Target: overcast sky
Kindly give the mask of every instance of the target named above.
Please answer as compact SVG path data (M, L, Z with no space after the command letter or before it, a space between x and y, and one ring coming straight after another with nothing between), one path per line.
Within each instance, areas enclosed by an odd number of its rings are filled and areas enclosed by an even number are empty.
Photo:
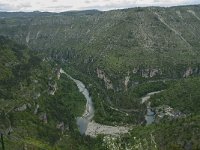
M172 6L179 5L196 4L200 4L200 0L0 0L0 11L46 11L57 12L73 10L81 10L92 9L105 10L127 8L139 6Z

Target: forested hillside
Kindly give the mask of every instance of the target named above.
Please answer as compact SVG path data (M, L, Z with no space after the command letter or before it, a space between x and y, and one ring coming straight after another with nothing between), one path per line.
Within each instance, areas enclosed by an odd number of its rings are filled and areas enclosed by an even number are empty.
M200 5L163 8L159 7L133 8L120 10L104 11L91 10L56 13L40 12L0 12L0 131L4 136L4 142L7 149L68 149L72 150L127 149L141 150L146 149L161 149L166 150L170 149L187 150L200 149L200 129L199 125L200 87ZM98 123L95 132L98 136L93 137L80 134L77 124L77 117L89 112L84 93L74 82L81 80L84 84L82 88L89 90L88 96L91 100L94 107L94 115L86 125ZM98 129L118 129L122 127L129 130L127 134L113 134L112 130L106 135L102 135L103 131L96 133ZM147 118L153 116L153 123L149 125ZM67 73L61 74L61 67Z
M4 37L0 37L0 53L1 51L0 62L1 67L0 70L1 74L0 85L0 131L4 136L5 150L36 149L77 149L85 146L87 150L89 143L80 137L76 123L75 118L84 111L85 101L83 97L78 91L75 84L63 75L60 79L58 75L59 66L55 62L41 59L42 55L37 55L33 52L32 52L25 46L20 45ZM67 144L63 141L69 141Z
M62 63L69 64L78 70L96 79L102 78L102 87L116 91L128 91L138 83L146 80L160 78L176 78L187 77L191 75L198 75L200 71L199 66L199 42L200 8L198 4L194 6L189 6L165 8L154 7L144 8L134 8L122 10L116 10L105 12L97 11L93 10L89 11L74 12L52 13L42 13L38 12L28 13L0 13L1 18L0 21L1 26L0 30L0 34L10 37L18 42L26 45L31 49L35 51L45 52L47 56Z

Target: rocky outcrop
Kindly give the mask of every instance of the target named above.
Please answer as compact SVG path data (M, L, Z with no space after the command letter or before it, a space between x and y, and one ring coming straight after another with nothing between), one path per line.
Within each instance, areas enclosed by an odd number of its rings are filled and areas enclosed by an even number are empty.
M64 122L60 122L62 123L58 123L56 127L56 128L61 130L62 134L64 133L65 126Z
M22 105L22 106L15 109L15 111L21 112L26 110L27 109L27 105L25 104Z
M132 72L134 73L132 74L136 74L137 73L139 69L138 68L134 68Z
M130 75L129 77L130 72L128 72L128 76L126 76L124 81L125 91L129 90L128 89L128 84L130 80Z
M8 128L4 130L4 134L7 135L8 135L13 132L14 132L14 130L10 125Z
M98 67L96 72L97 72L98 79L99 78L103 80L107 89L113 89L113 85L110 79L107 77L106 76L105 72L101 70L100 70Z
M41 31L38 31L36 35L36 38L34 39L38 39L39 35L40 35Z
M157 76L155 75L159 75L162 74L160 70L161 69L142 69L141 72L142 77L147 78L151 78Z
M35 93L33 97L33 99L37 100L35 99L37 99L42 95L39 93Z
M26 42L28 45L30 38L30 33L29 31L26 37Z
M134 68L132 71L133 74L135 74L139 73L142 77L147 78L151 78L156 76L157 75L161 75L162 73L160 69L152 68L151 70L150 68L144 69Z
M143 69L142 71L141 69L141 73L142 77L147 78L149 77L149 69Z
M42 113L39 115L39 119L45 123L49 122L48 121L47 118L47 114L46 113Z
M54 95L57 90L57 83L53 83L55 84L49 84L49 93L50 95Z
M157 69L150 69L149 77L151 78L159 74L161 72Z
M193 70L190 66L189 69L188 67L184 73L183 77L186 78L192 75L193 74Z
M125 89L127 92L128 87L129 79L130 81L130 76L126 76L128 77L125 77L124 86L125 84Z
M34 112L35 116L38 112L39 106L40 108L39 104L37 104L35 109Z
M28 147L26 143L25 143L23 147L23 150L28 150Z
M61 75L60 70L59 68L56 72L57 76L58 81L59 80Z

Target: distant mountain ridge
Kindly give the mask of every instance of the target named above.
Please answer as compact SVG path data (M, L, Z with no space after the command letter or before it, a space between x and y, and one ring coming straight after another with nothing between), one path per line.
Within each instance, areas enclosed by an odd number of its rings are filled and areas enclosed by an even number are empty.
M11 149L60 149L85 150L92 149L96 150L115 149L139 149L166 150L171 149L186 150L199 149L200 129L200 118L199 114L200 98L200 35L200 5L189 6L169 7L170 8L156 7L134 8L120 10L102 11L93 10L56 13L40 12L18 12L14 13L0 12L0 104L0 131L5 133L5 144ZM61 68L78 80L82 81L88 90L93 101L95 112L93 120L98 123L111 126L132 126L133 130L127 134L116 137L101 135L94 139L87 136L80 135L76 123L76 117L81 115L85 108L85 101L83 96L78 90L75 84L65 76L60 74ZM149 108L155 116L155 123L146 127L145 115ZM142 103L141 98L151 92L157 93L149 99L153 103Z
M14 13L0 12L0 26L1 24L0 34L6 36L10 37L20 43L28 45L31 49L35 49L45 51L49 53L49 55L53 55L53 50L61 54L64 59L74 60L65 55L66 53L74 55L72 57L82 56L80 63L87 63L91 57L94 60L92 65L103 67L104 69L115 68L114 71L119 70L118 66L126 66L133 69L139 66L154 66L165 67L159 65L169 63L170 65L177 64L189 64L198 62L197 56L199 56L199 36L200 8L199 4L192 6L183 6L166 8L158 7L133 8L121 10L115 10L103 12L95 10L55 13L41 12L18 12ZM103 65L97 65L101 63Z

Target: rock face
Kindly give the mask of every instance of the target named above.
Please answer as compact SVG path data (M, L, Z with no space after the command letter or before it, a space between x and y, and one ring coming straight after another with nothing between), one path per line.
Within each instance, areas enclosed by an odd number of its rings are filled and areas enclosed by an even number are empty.
M199 67L191 68L193 67L188 67L185 71L183 75L184 78L186 78L192 75L199 75L200 73L200 68Z
M190 66L189 69L188 67L183 76L185 78L186 78L192 75L193 74L193 70Z
M60 70L59 68L56 72L57 76L58 81L59 80L61 75Z
M64 122L60 122L62 123L58 123L56 127L56 128L61 130L62 134L63 134L65 127Z
M54 95L57 89L57 83L53 84L49 84L49 91L50 95Z
M14 132L14 129L10 126L4 130L5 131L1 133L5 133L3 134L7 135L11 133ZM1 132L1 131L0 130L0 132Z
M47 123L47 114L45 113L41 113L39 117L39 119L45 123Z
M125 79L124 83L125 89L126 92L128 89L128 84L130 80L130 76L126 76Z
M96 70L98 78L102 79L104 82L107 89L113 89L113 86L111 80L107 77L106 76L105 72L101 70L98 68L97 67L97 72Z
M132 72L134 73L132 74L136 74L137 73L139 69L138 68L134 68Z
M157 69L151 69L149 75L150 79L151 78L155 76L161 72Z
M30 38L30 33L29 31L26 37L26 42L28 45Z
M156 76L157 75L161 75L162 73L160 69L152 68L151 70L150 68L144 69L134 68L132 71L133 75L134 74L140 73L142 77L147 78L151 78Z
M147 78L149 77L149 69L143 69L141 72L142 77Z
M39 104L37 104L35 110L34 109L34 114L37 114L39 107L40 107Z
M27 109L27 105L25 104L22 105L22 106L15 109L15 111L17 111L21 112L26 110Z
M33 99L37 100L35 99L37 99L42 95L39 93L35 93L33 97Z
M158 69L142 69L141 72L142 77L147 78L151 78L156 76L157 75L161 74L161 71Z

